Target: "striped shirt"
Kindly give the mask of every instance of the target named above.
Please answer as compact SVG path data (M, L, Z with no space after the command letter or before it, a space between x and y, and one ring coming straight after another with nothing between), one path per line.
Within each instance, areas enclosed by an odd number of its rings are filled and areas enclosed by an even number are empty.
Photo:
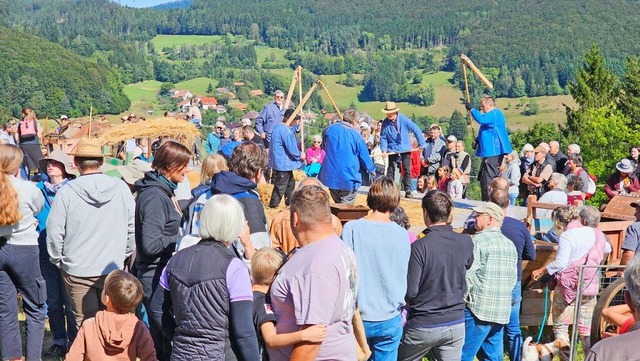
M508 324L510 316L512 291L516 283L517 271L517 252L513 243L502 234L499 227L492 227L479 232L472 238L474 245L474 262L466 274L467 286L467 292L465 296L467 307L477 318L483 321L501 324Z

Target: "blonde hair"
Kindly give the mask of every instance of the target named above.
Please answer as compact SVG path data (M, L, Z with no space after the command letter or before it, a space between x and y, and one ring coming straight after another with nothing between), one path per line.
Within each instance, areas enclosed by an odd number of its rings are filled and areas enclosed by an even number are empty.
M201 167L201 174L200 183L202 184L212 179L213 175L221 171L228 171L227 161L222 155L216 154L209 154L204 160Z
M131 312L141 301L143 297L143 290L140 281L134 276L122 270L114 270L106 277L104 285L104 294L109 297L112 305L114 309L117 313L124 314Z
M270 247L265 247L258 250L251 258L251 274L254 284L267 286L270 285L274 278L276 273L283 262L284 258L278 251Z
M432 175L428 176L427 175L427 179L425 181L426 190L432 190L437 189L438 185L436 177Z
M579 218L579 215L577 207L571 206L561 206L553 210L551 217L554 225L558 234L560 234L566 230L568 224L572 221Z
M7 144L0 144L0 196L0 226L4 226L13 224L19 221L22 217L19 207L19 195L12 185L8 176L16 173L22 163L23 157L23 153L18 146Z

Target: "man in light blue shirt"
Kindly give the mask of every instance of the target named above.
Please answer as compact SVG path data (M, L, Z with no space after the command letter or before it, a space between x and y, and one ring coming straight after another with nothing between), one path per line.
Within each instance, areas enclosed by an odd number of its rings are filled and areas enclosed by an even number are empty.
M305 154L300 151L294 129L286 125L285 123L293 112L293 109L288 109L285 113L283 120L275 125L272 129L271 138L271 144L269 148L269 154L267 166L273 170L271 178L274 187L269 205L272 208L277 207L280 203L283 194L285 198L285 205L289 206L291 196L295 186L295 181L293 177L293 170L299 169L302 165L302 162L305 158Z
M257 133L265 140L265 147L269 148L273 129L277 123L282 122L285 113L284 102L284 93L280 90L276 90L274 96L273 102L268 103L259 114L255 121Z
M387 101L385 108L381 111L387 114L382 126L380 138L380 146L384 156L389 152L394 153L388 155L389 159L387 175L393 179L395 178L395 168L402 166L404 174L402 180L402 184L406 198L412 198L411 187L411 153L413 150L409 136L409 132L413 133L418 143L419 148L423 149L427 146L422 132L418 126L404 114L400 114L395 102Z

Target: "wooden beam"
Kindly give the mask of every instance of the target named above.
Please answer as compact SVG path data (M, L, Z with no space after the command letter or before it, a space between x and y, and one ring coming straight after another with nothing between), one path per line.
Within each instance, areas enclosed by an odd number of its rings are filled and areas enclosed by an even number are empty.
M488 89L493 89L493 85L484 75L474 64L465 54L461 55L462 62L468 66L480 79L485 85Z

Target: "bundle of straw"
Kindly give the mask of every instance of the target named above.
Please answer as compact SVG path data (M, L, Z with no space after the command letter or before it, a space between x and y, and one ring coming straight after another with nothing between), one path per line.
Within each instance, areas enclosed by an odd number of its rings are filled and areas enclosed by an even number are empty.
M306 173L302 170L298 170L300 169L296 170L293 170L293 175L294 179L296 182L300 182L301 181L307 177Z
M270 202L272 193L275 185L266 183L260 183L262 184L258 184L257 188L260 198L260 199L263 204L263 206L268 207Z
M111 127L111 128L103 133L100 138L105 144L114 144L136 138L150 138L154 139L159 137L166 136L177 140L186 145L192 144L196 138L201 136L200 132L193 123L169 117L164 118L150 119L134 123L125 123Z

